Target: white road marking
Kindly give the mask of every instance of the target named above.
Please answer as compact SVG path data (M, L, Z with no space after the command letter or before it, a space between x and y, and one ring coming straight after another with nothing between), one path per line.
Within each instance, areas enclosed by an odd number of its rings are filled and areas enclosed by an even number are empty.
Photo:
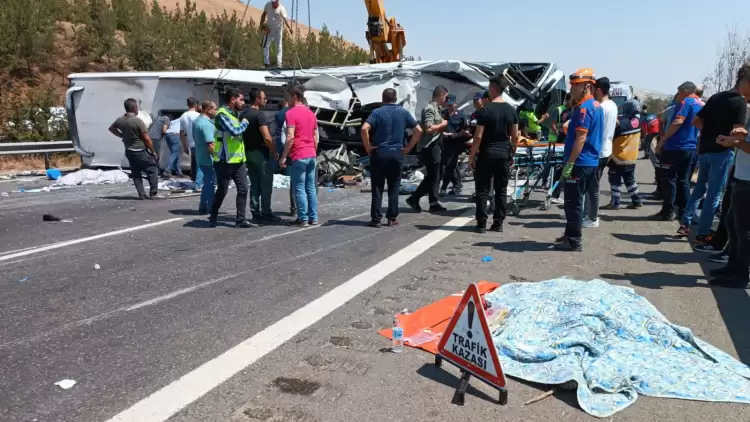
M270 262L258 267L214 279L178 290L124 307L87 318L71 322L57 328L28 337L0 343L0 349L37 341L70 329L92 324L128 312L155 305L207 287L269 267L276 267L284 263L301 259L329 250L334 249L375 236L386 232L373 231L366 235L349 239L339 243L326 245L325 247L306 252L296 256L288 256L281 260ZM259 240L266 240L301 231L313 229L320 226L315 226L269 236ZM361 214L331 221L346 221L362 215ZM418 219L411 222L398 227L404 227L422 220Z
M108 422L160 422L165 421L184 408L288 341L296 335L317 322L446 238L474 219L470 217L457 217L356 276L220 355L190 372L110 419Z
M61 248L68 246L118 235L149 228L177 221L183 220L183 218L174 218L165 220L119 230L83 238L60 242L29 249L6 255L0 256L0 261L5 261L33 254Z

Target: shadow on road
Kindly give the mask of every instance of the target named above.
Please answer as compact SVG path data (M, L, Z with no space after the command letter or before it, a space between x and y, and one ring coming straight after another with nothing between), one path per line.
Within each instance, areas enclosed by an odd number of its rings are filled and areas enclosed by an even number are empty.
M488 241L475 243L474 246L479 247L492 247L498 251L522 253L523 252L533 252L548 251L552 249L552 243L543 243L531 241L511 241L505 242L501 240L497 242L490 242ZM488 232L488 236L493 233Z
M683 242L684 240L666 235L644 235L632 234L616 233L612 233L612 236L619 240L621 240L633 243L653 245L657 245L666 242Z
M135 194L133 195L122 195L102 196L98 197L99 199L108 200L130 201L138 201L142 200Z
M564 228L566 224L565 221L532 221L528 222L518 221L512 221L507 224L514 226L519 226L530 229L536 229L559 228Z
M598 215L602 221L609 222L621 221L624 222L645 222L648 220L644 216L634 215L612 214L605 215L603 214ZM622 210L618 212L623 212Z
M616 257L628 259L644 259L650 262L661 264L680 264L694 261L694 253L690 252L677 252L654 250L652 251L648 251L642 254L624 253L615 254Z
M425 364L417 370L417 374L451 388L457 388L461 380L451 372L446 371L445 369L439 368L433 364ZM497 403L497 398L494 398L470 384L467 390L467 394L493 403ZM471 383L482 382L475 379L472 379ZM446 397L447 402L450 402L451 397L447 396ZM444 363L445 366L450 364Z
M611 280L625 281L635 286L651 289L662 289L666 287L701 287L708 288L709 286L704 282L699 284L699 280L706 280L701 276L678 274L663 272L655 272L653 273L645 273L639 274L635 273L615 274L600 274L600 277Z

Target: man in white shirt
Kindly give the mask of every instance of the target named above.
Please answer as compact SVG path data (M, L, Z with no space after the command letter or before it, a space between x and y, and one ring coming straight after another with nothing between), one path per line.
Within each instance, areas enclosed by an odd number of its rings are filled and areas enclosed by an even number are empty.
M203 174L196 162L195 153L195 142L193 136L192 129L194 121L200 116L200 112L198 111L199 103L197 99L190 96L187 100L188 111L184 112L180 118L180 138L182 149L189 152L191 160L191 179L195 184L195 190L200 191L203 185Z
M264 65L266 68L270 67L270 51L272 42L276 44L277 56L277 67L281 68L283 61L283 34L284 25L292 33L292 29L287 17L287 13L283 5L280 4L279 0L274 0L266 2L260 21L260 29L265 32L262 46L264 50Z
M609 97L610 82L607 77L596 79L594 97L601 105L604 117L602 139L602 144L598 166L594 183L591 183L585 197L584 208L584 214L588 216L583 223L583 228L594 228L599 227L600 221L598 217L599 208L600 182L604 170L612 153L614 136L617 120L618 111L617 106Z
M169 156L164 174L167 178L171 176L183 177L180 165L180 161L182 150L180 139L180 119L174 119L169 122L168 129L164 136L170 153Z

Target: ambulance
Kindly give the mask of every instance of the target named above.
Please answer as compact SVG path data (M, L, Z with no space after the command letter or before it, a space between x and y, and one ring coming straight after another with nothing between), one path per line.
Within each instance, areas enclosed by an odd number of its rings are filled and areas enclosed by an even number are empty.
M626 84L620 81L614 81L616 82L611 82L609 96L612 101L614 101L618 108L618 114L622 114L623 106L625 103L633 99L634 95L634 91L632 86Z

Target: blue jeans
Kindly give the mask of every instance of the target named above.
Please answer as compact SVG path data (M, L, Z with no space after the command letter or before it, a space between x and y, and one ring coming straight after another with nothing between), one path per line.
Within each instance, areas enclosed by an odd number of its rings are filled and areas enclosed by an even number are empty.
M316 181L317 161L315 157L311 157L292 161L290 168L291 184L297 203L297 211L298 219L302 222L318 222L318 211Z
M727 182L728 175L734 156L734 151L729 150L719 153L707 153L698 156L698 179L695 187L688 201L681 223L686 226L690 225L701 199L705 196L704 203L699 222L697 235L706 235L710 233L714 216L720 203L721 197Z
M199 173L203 187L200 194L199 205L199 212L203 213L206 212L210 212L214 200L216 187L216 174L213 165L199 165L198 175Z
M182 175L180 164L180 160L182 149L180 140L179 135L171 133L165 134L165 139L170 152L170 155L166 166L166 170L173 174L178 175Z
M203 173L201 167L197 165L195 153L196 149L195 147L190 147L191 169L191 177L195 185L195 189L200 190L204 183L204 178Z
M597 166L585 167L575 165L572 170L571 177L563 181L564 187L564 210L566 218L566 225L565 234L568 238L571 244L575 246L580 245L582 238L582 229L584 205L584 197L591 188L593 184L597 183Z
M692 164L695 154L695 150L664 150L659 158L662 169L661 175L664 200L660 214L664 217L672 217L676 214L682 216L685 211L690 193L690 180L692 172Z

